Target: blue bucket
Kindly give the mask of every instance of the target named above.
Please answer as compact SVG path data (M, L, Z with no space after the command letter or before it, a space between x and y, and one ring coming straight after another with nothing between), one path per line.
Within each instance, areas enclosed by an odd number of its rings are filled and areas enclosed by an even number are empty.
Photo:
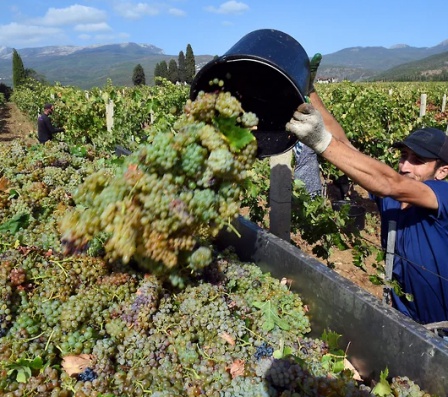
M211 61L200 69L191 85L190 98L194 100L200 91L209 92L217 88L208 83L215 78L224 81L224 90L232 93L241 103L244 110L255 113L259 119L258 129L254 132L258 145L258 154L260 158L283 153L292 148L298 140L294 135L285 131L285 126L298 106L305 101L308 90L310 71L309 57L301 45L293 38L287 34L277 30L269 29L263 29L254 31L244 36L223 55Z

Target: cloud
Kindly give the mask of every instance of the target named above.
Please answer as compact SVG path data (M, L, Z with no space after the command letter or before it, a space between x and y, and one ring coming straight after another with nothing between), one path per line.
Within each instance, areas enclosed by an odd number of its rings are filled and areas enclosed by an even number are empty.
M145 16L155 16L160 14L160 8L152 6L147 3L143 3L119 2L114 7L116 12L121 16L128 19L139 19Z
M85 24L79 24L74 27L74 30L82 32L94 32L107 31L111 31L112 29L107 23L103 22L99 23Z
M43 39L61 34L61 30L57 28L37 26L35 25L27 25L19 24L14 22L6 25L0 25L0 42L8 44L9 43L14 43L14 46L34 44L39 42Z
M107 12L94 8L76 4L65 8L49 8L44 17L39 22L44 25L49 26L73 25L82 24L97 23L105 21L107 18Z
M249 10L249 6L244 3L232 0L221 4L218 8L213 6L206 7L206 10L213 13L224 14L234 14L238 15L243 13Z
M181 17L186 16L186 12L182 10L175 8L170 8L168 11L169 14L175 16Z

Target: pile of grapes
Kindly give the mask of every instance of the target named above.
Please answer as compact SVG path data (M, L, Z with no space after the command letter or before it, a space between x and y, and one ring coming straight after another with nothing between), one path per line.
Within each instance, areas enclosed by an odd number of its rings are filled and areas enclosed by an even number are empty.
M298 295L290 291L287 284L264 273L254 264L240 262L231 251L217 251L213 245L213 237L237 215L242 183L256 153L256 144L247 133L247 127L255 124L255 117L244 114L234 98L225 93L200 95L196 101L187 103L185 114L178 122L174 131L154 133L151 143L127 158L98 153L91 147L71 148L62 143L50 142L44 145L25 146L18 141L0 145L0 395L7 397L20 396L121 397L146 396L150 397L205 396L217 397L368 396L377 391L354 379L352 370L344 367L345 352L333 343L337 338L330 331L320 339L309 338L310 327L306 308ZM397 377L383 384L380 396L429 396L407 377Z

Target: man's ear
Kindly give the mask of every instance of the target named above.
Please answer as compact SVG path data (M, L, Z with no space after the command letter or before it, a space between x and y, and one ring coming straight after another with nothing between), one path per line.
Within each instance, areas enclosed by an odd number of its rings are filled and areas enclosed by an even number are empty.
M435 173L435 179L437 180L441 180L445 179L448 175L448 165L443 165L439 167L438 167Z

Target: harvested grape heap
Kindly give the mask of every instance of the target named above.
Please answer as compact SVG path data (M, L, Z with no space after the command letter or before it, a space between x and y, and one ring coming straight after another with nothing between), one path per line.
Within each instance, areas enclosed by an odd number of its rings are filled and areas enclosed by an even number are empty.
M197 271L212 262L209 241L238 215L242 183L255 160L257 147L255 139L249 130L259 122L253 113L244 112L236 98L223 91L211 93L201 92L195 101L188 101L183 115L174 127L174 132L158 132L152 136L151 142L127 158L123 167L114 177L98 172L90 176L80 187L74 197L79 209L70 213L62 223L63 239L69 252L82 251L99 233L105 233L107 237L105 248L109 260L119 259L126 263L132 259L142 267L159 275L169 274L174 285L181 283L181 270L188 267L188 271Z
M94 226L96 211L91 212L92 222L82 219L87 209L77 215L86 229L67 229L78 236L71 241L83 254L64 255L57 226L66 212L75 205L73 198L81 197L85 206L90 201L105 208L103 201L116 202L120 188L125 189L121 202L124 213L129 209L127 199L137 190L139 199L146 197L139 185L133 190L115 179L139 181L145 169L159 169L143 161L151 150L147 146L126 160L124 171L113 171L114 159L94 158L94 152L72 154L68 146L54 143L29 147L14 142L0 145L0 393L3 397L177 397L181 396L238 397L371 396L372 389L354 380L352 371L341 369L346 353L333 343L338 338L330 332L320 339L309 337L310 327L306 309L299 295L292 292L289 285L264 273L254 264L241 262L231 251L208 251L208 265L184 275L184 288L175 287L162 275L133 266L125 250L104 257L101 248L94 250L96 242L107 241L109 237L88 239L102 228ZM204 178L212 164L200 160L201 172L185 175L188 189L178 187L180 197L186 190L219 191L228 181L227 174ZM417 384L405 377L397 377L389 381L384 380L379 395L389 397L428 397ZM227 222L223 217L234 212L216 206L213 221L194 228L204 237L198 240L207 251L212 244L205 245L206 236L213 235ZM229 149L236 157L234 178L243 178L247 158L253 158L254 142L249 139L246 147ZM211 121L197 123L195 113L207 108L188 102L188 114L177 123L180 132L184 126L198 133ZM156 219L161 225L180 225L187 209L181 214L176 210ZM172 271L184 260L180 250L160 268ZM117 226L125 233L127 223L117 214ZM228 121L220 120L213 128L226 131ZM199 248L184 251L186 258L203 249ZM163 171L151 171L150 175L165 176ZM217 142L230 141L234 138L215 138ZM230 194L224 208L234 202ZM170 157L164 152L159 155L169 162ZM155 189L154 200L163 200ZM172 143L175 134L165 136ZM191 150L201 145L195 140ZM147 198L149 207L157 204ZM182 176L173 170L176 179Z

